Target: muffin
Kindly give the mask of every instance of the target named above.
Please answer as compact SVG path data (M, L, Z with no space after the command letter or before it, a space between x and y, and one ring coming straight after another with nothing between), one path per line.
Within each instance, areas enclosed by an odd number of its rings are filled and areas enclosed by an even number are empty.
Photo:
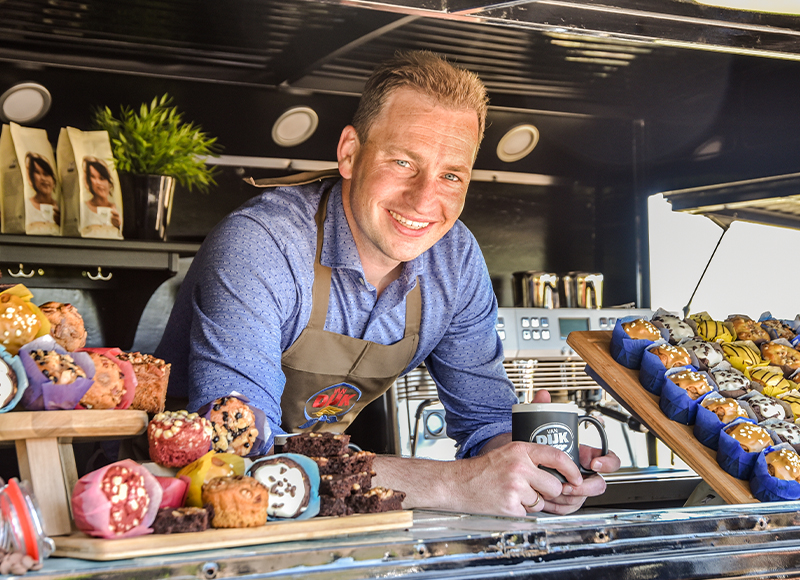
M76 308L69 303L47 302L38 307L51 323L50 334L58 344L68 351L73 352L86 346L87 334L82 317Z
M687 350L681 347L677 347L669 344L663 344L651 349L650 352L654 354L659 358L666 369L670 369L675 367L691 365L692 361L691 358Z
M760 367L749 371L749 377L752 383L759 385L764 395L772 397L786 393L796 388L796 384L786 379L780 369L776 367Z
M725 357L731 364L734 368L743 371L747 368L760 364L763 362L759 351L754 349L755 345L753 343L739 342L733 342L720 345Z
M728 397L736 398L752 390L749 379L740 371L733 369L723 369L716 371L712 371L712 375L721 394Z
M786 419L786 411L784 406L775 399L763 395L759 393L753 393L752 396L748 396L746 401L755 415L759 423L769 419Z
M699 316L689 316L695 324L697 329L697 333L700 338L709 342L724 343L734 340L732 333L722 322L714 320L709 317Z
M74 383L79 378L87 378L84 370L74 362L73 358L69 355L61 354L54 350L45 350L39 349L30 351L30 356L44 376L52 383L61 385Z
M202 499L203 505L210 504L213 509L213 517L210 524L215 528L231 528L254 527L263 525L267 522L269 492L260 482L249 476L216 477L202 486Z
M747 453L760 452L773 443L773 442L767 430L760 426L747 422L740 422L730 427L724 428L725 432L738 442L742 449Z
M728 318L727 320L732 325L736 335L736 340L741 341L749 340L755 342L756 344L770 340L769 334L766 331L760 324L746 316L736 315Z
M17 393L18 385L17 380L17 376L15 372L6 361L0 358L0 409L1 409L8 405L13 400Z
M657 327L650 322L644 319L637 319L622 324L622 328L631 339L641 339L653 341L659 340L663 337Z
M792 328L780 320L776 319L768 319L760 322L762 327L775 338L782 338L791 341L796 337L796 334Z
M786 421L766 422L763 426L773 433L783 442L793 445L800 445L800 425Z
M145 411L151 414L156 414L164 411L167 390L171 365L151 355L138 352L122 352L116 356L121 360L130 362L133 368L137 383L132 402L130 408Z
M20 347L32 341L40 330L42 323L28 301L18 296L8 293L2 293L0 297L0 344L12 355L18 354Z
M155 463L167 467L183 467L190 464L204 455L210 450L213 431L211 422L195 413L190 413L184 409L176 412L166 411L155 415L148 425L147 433L150 457Z
M777 342L763 342L760 347L762 358L771 364L794 371L800 368L800 352L788 345Z
M80 404L87 409L114 409L119 405L126 392L124 384L124 376L120 369L110 358L95 352L88 353L95 366L95 373L92 385L80 400Z
M652 321L659 323L669 332L671 342L675 344L679 343L683 340L694 338L694 331L688 324L677 316L665 313L653 315Z
M747 418L747 412L740 406L736 400L729 398L716 398L704 405L706 409L716 414L718 418L723 424L727 424L740 417Z
M255 425L255 415L248 405L236 397L229 396L218 399L213 402L208 418L212 425L213 431L212 441L213 451L233 453L241 456L245 456L252 451L259 432Z
M800 482L800 455L791 449L781 448L768 453L765 457L768 473L772 476L782 480L789 481L795 480Z
M696 400L705 394L713 390L703 374L692 371L682 371L669 375L668 379L684 390L691 399Z
M269 517L278 518L296 518L306 511L313 492L312 476L300 463L287 454L280 454L263 458L254 463L249 470L249 474L263 484L269 491L269 499L267 512ZM310 466L317 470L316 464L310 461ZM293 457L299 460L301 456L295 455ZM307 462L309 458L302 458Z
M685 349L694 353L699 363L706 369L711 369L715 367L723 361L724 357L722 352L716 344L700 339L692 339L681 344L680 346Z

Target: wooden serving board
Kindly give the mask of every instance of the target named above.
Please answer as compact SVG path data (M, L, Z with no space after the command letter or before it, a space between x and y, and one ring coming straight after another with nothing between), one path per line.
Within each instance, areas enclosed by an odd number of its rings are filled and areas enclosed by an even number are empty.
M575 331L568 335L567 342L606 384L611 395L632 413L655 435L660 439L713 488L723 500L730 504L758 503L751 493L748 481L736 479L721 468L716 459L716 452L700 443L693 434L693 427L670 421L659 407L659 397L645 390L639 382L639 371L628 369L614 360L610 353L611 331Z
M293 541L330 538L381 531L407 529L413 526L413 515L411 511L404 510L373 514L359 514L342 517L319 517L301 521L272 522L257 528L211 529L201 532L176 534L150 535L119 539L105 539L93 538L81 533L54 538L56 549L52 556L57 556L100 561L106 561L142 557Z

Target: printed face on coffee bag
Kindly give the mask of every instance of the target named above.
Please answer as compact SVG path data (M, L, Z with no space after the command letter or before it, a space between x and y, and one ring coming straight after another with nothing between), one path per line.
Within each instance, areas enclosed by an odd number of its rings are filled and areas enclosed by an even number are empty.
M83 172L85 188L83 215L83 235L105 232L109 234L100 237L118 237L121 226L120 214L113 196L114 186L110 170L104 161L92 156L88 156L83 159Z

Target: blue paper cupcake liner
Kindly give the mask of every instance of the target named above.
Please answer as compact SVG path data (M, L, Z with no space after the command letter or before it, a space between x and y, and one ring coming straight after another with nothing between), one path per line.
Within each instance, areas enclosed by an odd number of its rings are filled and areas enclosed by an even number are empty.
M743 480L748 480L752 473L759 452L745 452L736 440L732 437L723 428L719 434L718 444L717 461L721 468L735 478ZM742 420L737 420L729 424L729 426L733 425Z
M640 316L629 316L618 319L612 332L610 348L610 352L615 361L627 368L638 370L641 366L643 353L647 347L653 343L653 341L642 339L631 339L622 327L622 324L641 318ZM666 330L660 329L663 335L668 333Z
M766 457L770 452L777 448L772 446L758 454L751 473L750 480L750 489L753 496L763 502L782 501L792 501L800 499L800 484L796 481L787 481L779 479L770 475L767 468Z
M659 405L661 409L670 420L687 425L693 425L695 422L699 404L707 395L707 393L696 400L691 399L688 395L685 390L679 387L669 379L669 374L674 371L685 370L683 369L670 369L666 376L659 401ZM691 367L685 367L691 370L695 370Z

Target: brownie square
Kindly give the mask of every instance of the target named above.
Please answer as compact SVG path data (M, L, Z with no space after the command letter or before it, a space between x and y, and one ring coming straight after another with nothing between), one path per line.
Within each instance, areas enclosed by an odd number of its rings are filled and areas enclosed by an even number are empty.
M361 493L355 493L346 498L346 502L355 513L377 513L398 510L402 510L402 502L405 498L405 493L401 491L397 491L380 487L376 487Z
M343 498L337 498L326 495L320 495L320 507L319 516L344 516L351 515L353 512L346 502Z
M194 507L183 507L179 508L160 508L153 524L154 533L159 534L198 532L208 529L211 518L210 509Z
M339 474L346 475L365 472L371 472L375 454L367 451L359 451L338 456L326 457L312 457L319 467L320 474Z
M320 475L320 494L324 494L339 498L345 498L351 494L370 489L373 472L365 472L361 473L347 475L333 474Z
M289 437L283 447L283 453L296 453L312 457L328 457L347 454L350 436L346 434L330 433L317 433L303 433Z

